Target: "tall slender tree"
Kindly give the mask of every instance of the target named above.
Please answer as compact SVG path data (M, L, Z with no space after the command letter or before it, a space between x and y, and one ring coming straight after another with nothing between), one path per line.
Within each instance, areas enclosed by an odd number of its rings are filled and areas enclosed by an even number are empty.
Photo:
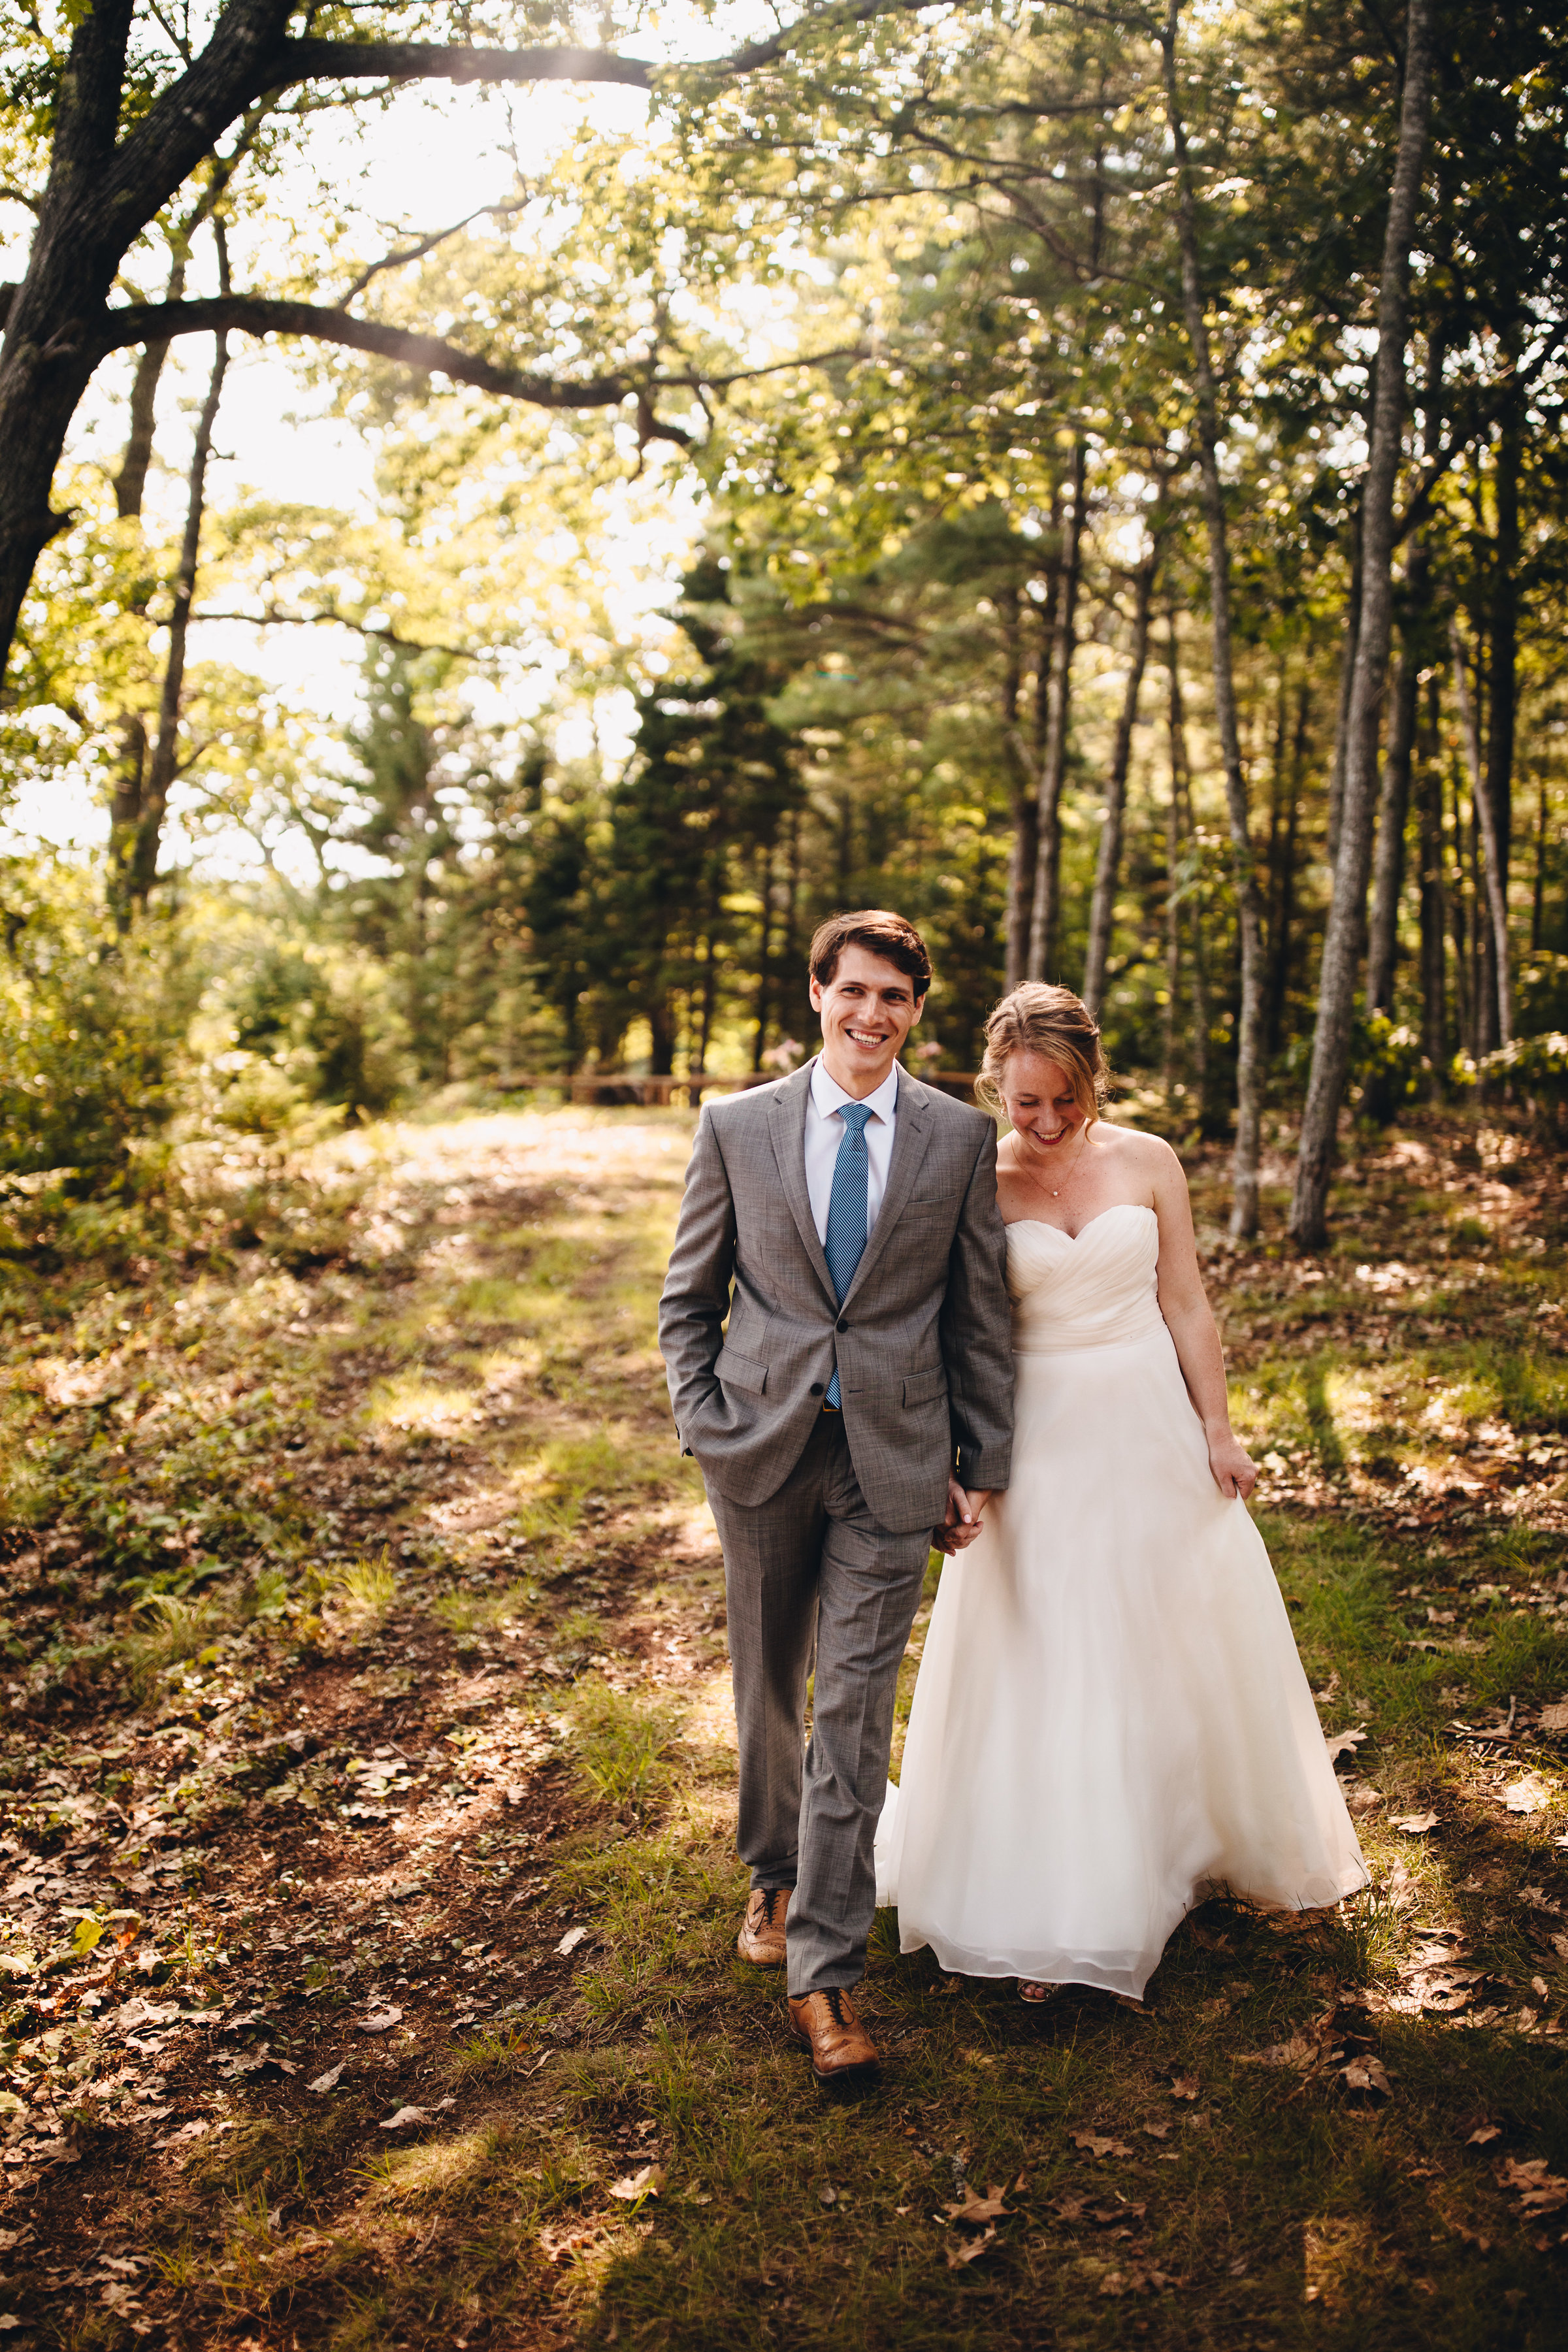
M1318 1013L1291 1212L1291 1232L1301 1247L1319 1248L1326 1238L1326 1212L1342 1100L1349 1071L1355 999L1365 933L1367 885L1376 795L1376 715L1384 694L1392 621L1395 490L1407 399L1405 363L1410 262L1428 131L1433 69L1432 0L1408 0L1399 136L1380 279L1377 361L1373 426L1363 508L1362 606L1347 724L1345 778L1341 834L1319 988Z
M1198 464L1207 540L1215 703L1230 831L1240 950L1240 995L1237 1066L1237 1129L1232 1167L1231 1234L1237 1239L1251 1237L1258 1223L1258 1168L1263 1084L1262 1052L1264 961L1262 910L1237 722L1233 642L1232 577L1225 490L1220 473L1220 396L1212 354L1201 266L1194 175L1180 96L1179 53L1180 0L1169 0L1162 44L1168 123L1174 152L1177 220L1184 307L1193 359Z

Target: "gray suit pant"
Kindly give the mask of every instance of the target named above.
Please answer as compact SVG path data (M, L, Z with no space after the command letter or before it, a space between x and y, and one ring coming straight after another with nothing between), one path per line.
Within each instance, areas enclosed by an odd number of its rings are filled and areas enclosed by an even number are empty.
M898 1675L922 1589L931 1546L930 1533L892 1534L870 1515L855 1474L840 1415L824 1413L784 1486L763 1505L746 1506L709 1489L725 1562L729 1639L739 1740L739 1853L751 1868L753 1887L795 1889L787 1914L788 1987L792 1995L856 1984L861 1977L875 1906L874 1833L884 1803ZM804 1713L816 1643L812 1732L803 1758Z

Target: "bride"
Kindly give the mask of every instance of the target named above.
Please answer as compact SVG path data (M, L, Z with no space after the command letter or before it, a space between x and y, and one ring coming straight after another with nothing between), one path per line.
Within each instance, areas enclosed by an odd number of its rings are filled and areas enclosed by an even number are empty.
M1001 1003L989 1020L980 1091L1011 1123L997 1157L1017 1366L1013 1480L972 1525L955 1528L922 1654L898 1790L890 1789L878 1839L879 1900L897 1904L902 1950L931 1947L945 1970L1016 1978L1026 2000L1074 1982L1138 1999L1182 1916L1213 1891L1289 1911L1330 1905L1368 1882L1266 1549L1244 1506L1257 1474L1229 1425L1223 1353L1199 1273L1187 1189L1178 1158L1163 1141L1103 1121L1106 1067L1092 1016L1066 988L1026 982Z

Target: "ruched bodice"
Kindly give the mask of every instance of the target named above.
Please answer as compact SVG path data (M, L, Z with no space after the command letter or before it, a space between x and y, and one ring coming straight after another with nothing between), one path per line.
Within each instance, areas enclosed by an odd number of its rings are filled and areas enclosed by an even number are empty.
M1020 1221L1007 1227L1007 1280L1013 1302L1013 1342L1016 1355L1031 1355L1125 1344L1148 1339L1163 1326L1155 1290L1160 1227L1153 1209L1124 1202L1100 1213L1074 1235L1038 1221Z

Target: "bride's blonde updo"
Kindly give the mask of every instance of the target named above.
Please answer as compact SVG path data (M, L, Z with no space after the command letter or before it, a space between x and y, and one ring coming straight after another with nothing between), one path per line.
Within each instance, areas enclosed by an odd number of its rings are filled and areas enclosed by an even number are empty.
M1035 1053L1060 1066L1068 1076L1077 1106L1088 1124L1100 1117L1110 1092L1110 1077L1098 1026L1080 998L1060 984L1025 981L997 1004L986 1022L984 1052L975 1090L979 1098L994 1110L1003 1109L1001 1082L1008 1060L1018 1052Z

